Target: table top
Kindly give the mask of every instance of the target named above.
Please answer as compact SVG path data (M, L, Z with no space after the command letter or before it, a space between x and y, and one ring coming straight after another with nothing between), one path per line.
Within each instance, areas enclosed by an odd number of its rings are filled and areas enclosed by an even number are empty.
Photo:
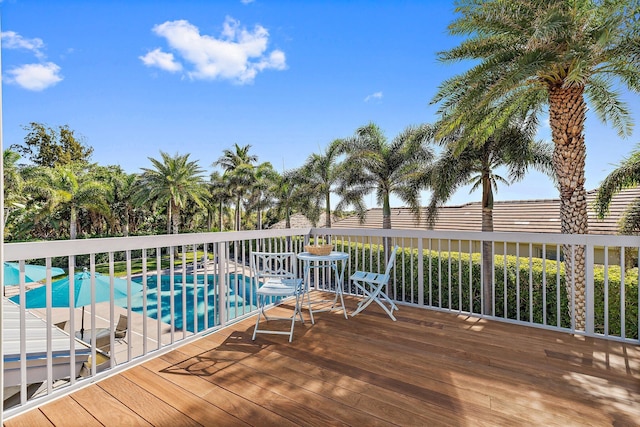
M81 331L76 331L75 336L79 339L85 342L90 343L95 335L96 339L101 338L105 336L110 335L110 328L96 328L95 330L87 329L84 330L84 334L81 333Z
M310 261L332 261L345 260L349 258L349 254L345 252L336 251L332 251L329 255L315 255L308 252L302 252L297 254L297 258L301 260Z

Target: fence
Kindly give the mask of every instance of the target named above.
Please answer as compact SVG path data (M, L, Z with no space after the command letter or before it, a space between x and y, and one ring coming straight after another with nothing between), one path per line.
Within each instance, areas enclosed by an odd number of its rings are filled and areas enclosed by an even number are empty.
M515 233L439 232L432 231L312 228L306 229L232 232L6 244L5 260L20 262L21 284L4 288L14 300L29 302L29 288L45 287L47 294L46 304L41 309L27 309L24 304L11 306L13 321L3 318L5 417L9 417L150 358L256 313L255 285L248 267L251 250L301 252L310 241L330 241L336 249L350 254L345 271L346 279L356 270L385 270L385 256L395 244L400 248L386 293L399 303L621 341L638 343L638 237ZM71 278L86 268L90 277L91 300L83 309L79 306L55 307L52 267L63 267ZM319 290L332 290L335 282L329 270L315 270L310 284ZM49 272L43 284L27 282L26 271L31 264L46 265ZM114 331L120 315L128 316L127 338L119 339ZM105 300L98 299L98 272L104 273L110 296ZM75 334L83 320L96 339L78 339ZM73 278L65 292L73 296L81 283ZM118 284L125 288L126 298L115 298ZM355 289L345 280L345 294L358 295ZM54 326L60 319L68 322L67 332ZM97 338L102 330L106 339L104 346ZM131 292L138 284L142 285L142 292ZM562 263L553 259L560 254L564 256Z

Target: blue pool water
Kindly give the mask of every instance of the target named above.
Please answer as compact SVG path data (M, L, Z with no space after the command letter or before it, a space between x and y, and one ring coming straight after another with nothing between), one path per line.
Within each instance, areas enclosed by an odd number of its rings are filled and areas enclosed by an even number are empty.
M183 275L174 275L174 292L173 301L175 330L181 330L185 327L189 332L200 331L205 328L205 310L204 275L186 275L183 283ZM227 321L256 309L255 292L249 277L231 274L227 282ZM159 292L161 305L159 314L157 305L158 299L158 293L157 276L147 276L147 316L157 319L159 317L163 322L171 324L171 293L170 276L162 275ZM213 275L207 275L207 290L206 307L208 318L208 328L220 324L218 305L217 285L218 277ZM131 311L143 313L144 308L143 295L140 293L132 297ZM186 296L186 305L183 305L183 291ZM142 278L138 278L134 281L142 283ZM193 315L197 312L197 317Z

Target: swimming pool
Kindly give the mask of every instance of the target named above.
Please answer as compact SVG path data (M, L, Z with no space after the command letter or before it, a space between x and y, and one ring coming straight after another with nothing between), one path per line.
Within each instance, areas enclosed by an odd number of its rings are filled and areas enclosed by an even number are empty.
M218 279L217 275L207 275L207 296L205 304L204 275L185 275L183 284L183 275L174 275L173 312L174 310L173 322L175 330L181 330L185 328L191 332L205 330L205 305L208 317L208 328L220 324L218 304L217 285ZM251 279L242 275L232 274L228 276L226 305L227 321L256 309L256 301ZM161 275L160 289L157 288L157 275L147 276L147 316L157 319L159 317L164 323L172 324L171 309L172 305L170 275ZM144 309L143 293L132 296L131 311L143 313ZM158 295L160 295L160 313L158 313ZM134 278L135 282L142 283L142 278ZM183 292L186 297L186 302L183 298Z

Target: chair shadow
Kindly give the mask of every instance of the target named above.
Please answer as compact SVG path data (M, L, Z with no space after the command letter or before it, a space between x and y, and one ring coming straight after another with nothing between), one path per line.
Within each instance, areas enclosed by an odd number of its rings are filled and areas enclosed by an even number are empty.
M206 350L198 354L174 363L170 366L161 370L161 372L183 375L210 376L251 356L261 351L268 344L258 344L251 340L251 334L248 329L247 331L234 331L218 346L210 350Z

